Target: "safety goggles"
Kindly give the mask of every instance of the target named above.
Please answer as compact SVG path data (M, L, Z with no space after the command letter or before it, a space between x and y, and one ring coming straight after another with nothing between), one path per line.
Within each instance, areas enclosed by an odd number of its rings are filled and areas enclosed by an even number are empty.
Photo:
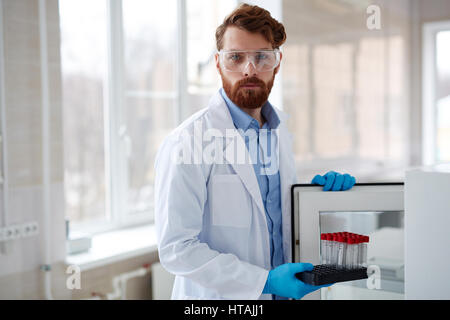
M274 69L279 65L280 59L280 52L277 48L273 50L256 50L234 51L236 50L228 51L222 50L218 52L221 65L226 71L231 72L243 72L249 65L251 63L257 72L263 72L270 71Z

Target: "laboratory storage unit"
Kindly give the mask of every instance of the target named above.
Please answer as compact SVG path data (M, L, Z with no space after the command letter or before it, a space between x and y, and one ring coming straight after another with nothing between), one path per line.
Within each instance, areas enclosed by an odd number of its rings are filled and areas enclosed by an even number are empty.
M450 299L450 281L447 274L450 269L450 231L450 170L422 169L406 172L405 183L368 183L356 184L349 191L333 192L323 192L323 187L306 184L296 184L291 187L292 233L292 262L308 262L318 266L326 266L330 264L327 244L331 238L326 236L338 234L355 234L368 237L364 267L367 267L367 277L356 280L339 282L305 296L304 299L351 299L355 300L376 299ZM349 247L354 246L352 242L344 242ZM349 262L339 261L344 264Z
M404 218L403 183L357 184L351 189L343 192L323 192L321 186L297 185L292 185L292 230L293 250L292 254L294 262L309 262L315 265L322 265L324 252L321 252L321 234L341 232L349 232L368 236L370 238L367 250L367 267L371 273L368 278L346 282L340 282L307 295L304 299L404 299Z

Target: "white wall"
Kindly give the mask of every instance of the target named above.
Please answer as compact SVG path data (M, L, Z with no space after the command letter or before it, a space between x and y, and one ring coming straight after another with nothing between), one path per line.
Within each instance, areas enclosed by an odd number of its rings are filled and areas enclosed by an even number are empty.
M65 260L65 237L64 220L62 116L60 80L59 34L58 1L54 0L46 1L48 52L47 69L43 70L40 57L39 14L39 0L0 0L2 16L0 20L3 32L0 36L3 46L1 71L4 79L3 114L7 138L4 142L7 150L7 189L2 188L0 198L7 203L5 210L1 210L1 227L33 221L37 221L40 229L39 236L2 242L0 248L0 298L42 297L41 282L43 273L38 268L44 263L43 194L43 165L42 90L43 86L42 73L47 73L49 89L49 154L50 166L49 179L50 183L51 255L51 261L56 263ZM29 282L30 277L36 280Z

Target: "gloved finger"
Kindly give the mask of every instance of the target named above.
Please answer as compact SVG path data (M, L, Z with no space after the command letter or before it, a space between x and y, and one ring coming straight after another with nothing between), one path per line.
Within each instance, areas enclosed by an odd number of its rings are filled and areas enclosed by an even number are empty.
M329 172L325 174L326 182L324 186L323 191L329 191L331 189L335 179L336 173L332 171Z
M356 180L354 176L351 176L352 181L351 186L352 188L353 186L354 184L355 186Z
M332 191L340 191L342 188L343 183L344 179L343 175L339 173L336 173L335 178L335 179L334 183L332 187Z
M313 184L324 185L326 181L326 179L320 175L317 175L312 179L311 184Z
M312 271L314 267L311 263L292 263L291 270L292 271L295 273L297 273L307 271Z
M352 180L350 175L346 173L346 174L343 175L344 179L343 185L342 188L343 191L350 189L352 186Z

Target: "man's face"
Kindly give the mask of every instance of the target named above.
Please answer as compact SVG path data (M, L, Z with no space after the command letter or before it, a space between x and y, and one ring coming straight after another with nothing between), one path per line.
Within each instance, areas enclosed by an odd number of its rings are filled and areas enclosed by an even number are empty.
M222 85L228 97L237 105L242 108L253 109L261 107L267 100L274 82L275 74L279 71L279 66L272 71L259 72L255 69L252 63L248 63L245 69L240 72L230 72L225 70L221 67L218 54L215 55L216 65L222 79ZM260 33L253 33L231 26L226 29L223 38L223 46L222 50L273 50L272 45Z

